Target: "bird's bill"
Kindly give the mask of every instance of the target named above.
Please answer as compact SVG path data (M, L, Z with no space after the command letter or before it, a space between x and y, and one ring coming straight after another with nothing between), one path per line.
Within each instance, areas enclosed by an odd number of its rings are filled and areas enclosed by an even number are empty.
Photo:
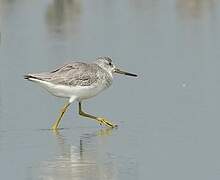
M116 73L122 74L130 76L137 77L137 75L135 74L123 71L117 68L115 68L114 71Z

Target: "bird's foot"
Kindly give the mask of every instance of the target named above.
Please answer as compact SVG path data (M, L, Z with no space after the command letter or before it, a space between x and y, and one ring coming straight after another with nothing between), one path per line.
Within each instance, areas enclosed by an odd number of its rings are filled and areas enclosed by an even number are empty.
M54 123L51 128L52 131L57 131L58 129L58 125L55 123Z
M97 120L100 124L100 125L104 125L108 127L114 128L118 126L116 125L115 125L110 122L105 118L101 117L98 117Z

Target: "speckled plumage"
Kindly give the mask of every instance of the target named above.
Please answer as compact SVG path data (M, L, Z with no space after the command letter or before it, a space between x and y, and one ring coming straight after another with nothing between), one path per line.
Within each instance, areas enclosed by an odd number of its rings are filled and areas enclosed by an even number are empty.
M56 85L77 86L88 86L95 85L100 82L99 81L106 84L106 88L110 86L112 82L112 79L109 73L103 69L98 65L94 63L89 64L80 62L71 62L73 63L66 64L50 72L32 74L28 74L29 77L52 83Z

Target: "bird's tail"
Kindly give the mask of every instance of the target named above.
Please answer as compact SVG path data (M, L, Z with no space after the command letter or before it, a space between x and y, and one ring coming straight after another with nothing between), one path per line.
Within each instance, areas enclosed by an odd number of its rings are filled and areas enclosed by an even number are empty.
M30 80L28 79L32 77L29 75L24 75L24 79Z
M32 81L38 81L42 79L38 77L33 74L26 74L28 75L24 75L24 79L26 79Z

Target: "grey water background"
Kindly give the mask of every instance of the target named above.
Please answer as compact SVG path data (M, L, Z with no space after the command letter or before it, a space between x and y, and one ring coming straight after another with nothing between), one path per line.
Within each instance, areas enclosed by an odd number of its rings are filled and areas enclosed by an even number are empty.
M33 180L80 179L110 179L114 180L123 179L179 180L184 179L193 180L198 179L203 180L220 178L220 72L220 2L216 0L121 0L117 1L99 0L46 0L42 1L24 0L0 0L0 30L1 34L0 53L0 169L1 179ZM126 70L137 73L140 77L136 78L116 76L112 87L98 96L84 103L84 109L94 114L105 116L119 125L118 129L110 130L102 128L94 122L78 116L77 103L73 104L64 117L61 126L65 128L56 133L47 130L55 120L65 100L51 96L36 85L23 79L23 75L28 72L36 72L50 70L63 63L75 60L92 61L98 56L111 56L116 64Z

